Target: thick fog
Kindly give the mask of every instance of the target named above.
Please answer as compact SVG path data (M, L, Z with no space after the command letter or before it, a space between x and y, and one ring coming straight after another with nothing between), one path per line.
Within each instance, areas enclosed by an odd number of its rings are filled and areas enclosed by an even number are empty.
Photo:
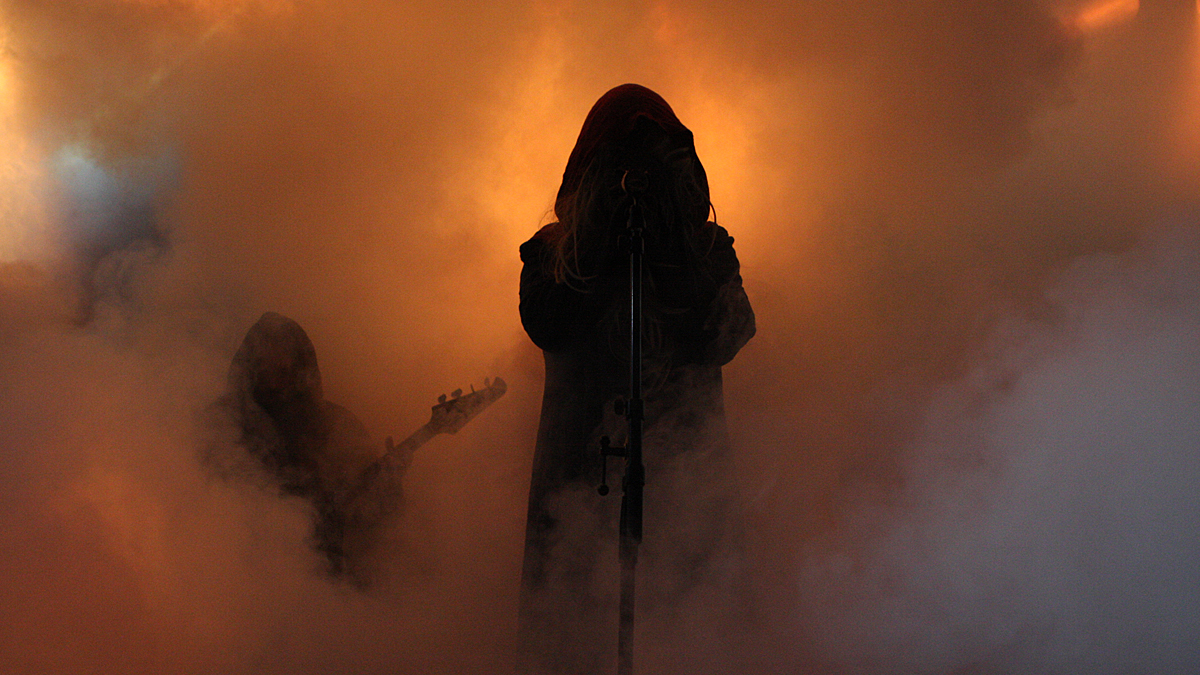
M0 4L0 389L0 673L492 673L512 670L527 488L542 387L542 360L517 316L518 246L547 222L564 165L588 108L611 86L634 81L660 92L694 134L719 221L734 237L759 333L723 372L737 471L726 477L744 498L748 586L736 595L693 600L737 609L738 626L646 618L637 647L645 673L1182 673L1200 669L1200 542L1191 525L1200 497L1200 55L1193 1L863 0L838 3L639 2L405 3L382 0L3 0ZM316 347L327 397L356 413L379 443L417 430L440 394L503 376L509 392L457 434L437 436L416 453L378 583L365 591L322 575L305 504L253 480L224 480L201 460L213 434L204 412L225 392L228 364L246 330L266 310L303 324Z

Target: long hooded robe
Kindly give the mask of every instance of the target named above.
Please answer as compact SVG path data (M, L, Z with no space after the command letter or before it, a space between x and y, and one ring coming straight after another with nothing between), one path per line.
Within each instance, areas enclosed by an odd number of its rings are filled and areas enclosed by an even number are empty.
M348 409L324 399L315 349L304 329L290 318L268 311L249 329L233 359L229 372L229 392L217 407L232 417L237 444L243 447L268 471L284 494L303 498L311 504L313 519L313 545L327 560L329 572L363 585L370 580L369 556L388 517L402 508L403 498L400 476L383 472L368 484L363 479L382 453L373 447L365 427Z
M606 93L589 112L567 165L555 207L560 216L592 171L593 159L601 153L640 143L631 139L653 123L684 151L702 193L703 209L696 232L702 254L697 260L669 253L682 242L657 240L652 214L646 225L644 380L645 535L639 576L648 575L638 595L639 612L670 605L712 573L718 552L734 537L729 451L723 411L721 366L729 362L755 332L754 316L742 284L731 235L707 219L709 187L689 133L660 95L637 85L623 85ZM600 497L595 489L601 480L599 438L608 434L616 446L626 442L626 421L612 410L615 400L629 394L629 253L605 253L592 275L555 281L555 243L563 236L563 224L552 222L521 246L520 316L528 335L545 353L545 384L529 497L520 615L522 670L539 673L589 673L610 671L615 661L617 577L616 524L620 495ZM620 203L603 217L624 228ZM655 190L652 173L646 199L652 203Z

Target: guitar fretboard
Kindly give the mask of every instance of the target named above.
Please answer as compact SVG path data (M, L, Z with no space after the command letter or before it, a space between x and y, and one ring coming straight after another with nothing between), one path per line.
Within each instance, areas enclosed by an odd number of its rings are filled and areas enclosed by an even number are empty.
M382 469L405 471L412 460L413 455L418 448L436 435L430 424L426 423L410 436L394 446L390 436L387 440L386 453L378 461Z

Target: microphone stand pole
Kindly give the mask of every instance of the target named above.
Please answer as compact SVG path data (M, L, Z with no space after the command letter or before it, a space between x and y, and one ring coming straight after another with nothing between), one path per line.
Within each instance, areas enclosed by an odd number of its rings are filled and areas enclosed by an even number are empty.
M635 617L636 570L639 546L643 535L643 491L645 483L645 469L642 458L644 407L642 396L642 311L644 233L644 214L636 196L645 190L645 179L627 173L622 177L622 189L632 198L628 219L628 234L630 249L630 292L631 314L630 363L630 394L627 403L617 402L617 414L625 413L628 423L629 438L625 448L611 447L608 437L601 438L601 456L616 455L626 457L626 467L622 483L623 493L619 528L620 588L618 644L618 675L633 675L633 644ZM608 493L608 487L605 481L598 490L602 496Z

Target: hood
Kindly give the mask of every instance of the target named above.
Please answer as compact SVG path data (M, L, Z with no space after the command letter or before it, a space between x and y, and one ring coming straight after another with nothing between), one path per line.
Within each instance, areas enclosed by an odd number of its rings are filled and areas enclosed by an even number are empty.
M556 199L556 212L560 202L578 190L585 172L600 148L626 144L647 121L654 123L669 135L674 142L691 153L698 180L707 199L708 190L706 178L702 165L696 157L692 134L679 120L667 102L658 94L642 85L624 84L607 91L593 106L586 118L576 143L570 155Z
M280 314L267 312L249 329L231 364L229 378L231 389L243 400L249 398L269 415L278 420L290 411L318 411L323 400L320 375L314 345L298 323Z

